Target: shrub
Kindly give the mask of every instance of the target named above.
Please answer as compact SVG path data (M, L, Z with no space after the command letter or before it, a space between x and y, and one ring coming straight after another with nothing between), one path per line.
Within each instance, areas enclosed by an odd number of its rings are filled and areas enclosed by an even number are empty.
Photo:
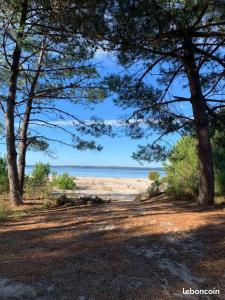
M32 177L41 180L39 181L44 180L47 178L47 180L50 173L50 168L49 164L45 164L40 162L38 164L37 162L32 172Z
M30 197L35 197L41 198L47 196L51 191L51 185L50 185L48 180L42 181L41 181L37 178L32 177L30 176L26 176L25 179L25 193Z
M57 175L55 172L53 175L52 181L52 185L58 187L59 189L66 190L72 190L76 188L76 185L73 178L67 173L64 173L60 175Z
M163 165L167 174L167 181L169 185L169 190L171 194L172 190L176 196L189 196L196 197L198 192L199 180L199 174L198 161L197 156L196 143L194 138L190 136L185 136L179 140L174 146L168 158L168 163Z
M26 176L25 179L25 191L29 196L40 197L45 196L50 192L51 188L48 177L50 172L50 168L49 164L45 164L40 162L35 165L35 166L31 175L32 176Z
M147 192L150 197L152 197L156 196L160 194L160 188L161 182L158 176L158 178L157 178L156 176L156 179L152 182L151 186L147 189Z
M149 180L153 181L158 180L159 180L160 176L160 174L156 171L153 171L149 172L148 176Z
M147 193L149 197L153 197L159 194L160 192L160 187L161 183L160 174L156 171L152 171L150 172L149 172L148 176L149 180L154 181L150 184L152 185L147 189Z
M8 193L9 189L9 184L7 170L7 162L5 158L0 158L0 193Z

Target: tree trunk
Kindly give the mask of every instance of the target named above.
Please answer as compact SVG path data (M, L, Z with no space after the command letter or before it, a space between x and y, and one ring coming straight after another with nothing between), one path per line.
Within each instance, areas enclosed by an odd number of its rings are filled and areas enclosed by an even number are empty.
M210 140L209 127L209 123L207 114L206 103L202 92L199 72L196 64L194 54L193 47L192 43L189 43L183 60L188 78L191 96L191 101L193 112L195 127L197 142L197 149L199 164L200 177L199 190L198 203L202 206L212 205L214 202L214 172L213 165L212 152Z
M8 173L10 192L10 197L12 202L16 205L18 205L22 204L22 201L19 195L19 183L18 179L17 162L17 155L15 143L14 124L14 107L11 105L7 105L7 110L5 114L6 139L7 149L7 153Z
M38 61L36 73L31 84L31 86L28 98L26 104L26 110L23 119L20 132L19 140L19 152L18 165L19 187L19 192L21 197L22 197L24 188L24 184L25 170L26 162L27 142L28 138L27 136L29 123L30 121L30 117L32 109L32 104L36 86L40 74L42 61L43 61L45 42L45 36L43 41Z
M27 131L29 120L29 114L31 114L27 111L26 111L23 121L19 139L20 139L19 146L18 168L19 186L19 193L21 198L23 196L24 184L25 171L26 161L27 140Z
M23 31L19 31L17 38L17 43L14 50L13 55L11 70L9 82L9 89L7 101L7 106L5 114L6 141L7 150L8 172L10 191L10 197L12 202L16 205L22 204L22 201L19 195L19 185L17 165L17 158L16 143L14 127L14 114L16 97L17 85L17 80L19 72L19 65L21 53L21 48L19 44L23 36ZM24 0L22 3L22 9L20 23L20 28L23 28L26 21L27 10L28 6L28 0Z

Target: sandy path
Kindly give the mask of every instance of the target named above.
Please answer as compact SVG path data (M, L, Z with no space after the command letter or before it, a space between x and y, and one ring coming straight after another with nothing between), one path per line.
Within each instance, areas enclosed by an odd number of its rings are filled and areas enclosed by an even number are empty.
M137 203L133 202L114 202L110 204L93 206L69 207L40 212L16 221L6 222L0 227L0 299L28 299L65 300L76 299L81 300L122 299L148 300L187 299L224 299L225 287L225 240L225 209L202 212L191 204L167 199L161 196L151 200ZM217 296L190 297L182 295L182 288L205 289L218 288L221 294Z

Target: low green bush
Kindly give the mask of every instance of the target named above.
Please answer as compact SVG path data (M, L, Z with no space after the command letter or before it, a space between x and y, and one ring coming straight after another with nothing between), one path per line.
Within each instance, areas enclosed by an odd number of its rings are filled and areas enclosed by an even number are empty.
M147 190L148 195L151 197L152 197L156 196L160 194L160 188L161 182L159 178L156 178L152 183L151 185Z
M49 178L48 177L50 173L50 168L49 164L45 164L40 162L35 165L35 166L30 176L26 176L25 179L25 191L28 196L35 197L43 197L47 195L51 190L51 186L49 182Z
M54 172L52 179L52 185L58 187L59 189L66 190L72 190L76 188L76 185L73 178L67 173L65 173L58 175L55 173Z
M51 185L50 185L48 180L44 181L40 181L39 179L31 177L32 176L26 176L25 179L25 192L29 197L40 198L44 197L50 193L51 191Z
M40 181L48 179L48 177L50 173L50 165L48 164L43 163L39 162L37 162L33 170L31 175L32 177L40 180Z
M161 181L159 172L155 171L150 171L152 172L149 172L148 176L149 180L151 180L152 181L151 186L147 189L147 193L149 197L153 197L159 194L160 193L160 189Z

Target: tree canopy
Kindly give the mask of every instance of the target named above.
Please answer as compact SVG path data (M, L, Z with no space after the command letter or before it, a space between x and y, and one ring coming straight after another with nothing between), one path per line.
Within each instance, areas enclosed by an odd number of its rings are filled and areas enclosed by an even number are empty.
M21 203L18 194L22 196L24 176L26 151L33 148L44 150L50 142L58 142L81 150L90 149L99 151L103 148L93 140L85 139L84 135L99 137L100 135L110 133L112 126L106 126L103 121L94 117L88 123L81 119L79 113L72 107L77 104L92 105L102 101L106 97L105 88L101 85L100 77L92 60L96 49L85 36L80 33L81 23L77 31L73 31L62 21L67 8L60 10L56 2L34 1L25 0L21 2L17 1L9 2L5 1L1 9L0 17L1 27L0 42L2 46L0 51L1 59L1 68L3 72L1 80L2 85L1 92L1 108L5 118L5 125L7 152L9 168L10 190L15 203ZM39 128L44 126L51 129L62 131L68 138L63 140L44 135ZM73 15L75 20L82 21L86 14L80 14L76 10ZM71 123L69 128L62 126L63 122ZM18 165L17 164L17 151L19 152ZM70 106L70 110L68 110L67 102Z
M108 42L108 47L117 52L120 63L124 65L129 69L129 73L123 76L114 75L107 79L110 89L118 95L116 102L123 107L129 107L133 109L133 114L127 117L127 124L130 124L130 135L136 139L146 134L148 129L154 130L159 134L159 138L153 143L141 147L134 157L143 160L161 159L163 154L167 153L168 148L166 144L161 142L166 135L176 132L182 135L192 131L196 133L200 173L199 203L212 203L214 195L213 169L209 127L211 120L217 118L217 110L224 106L225 102L224 95L224 69L225 65L224 56L225 36L224 27L225 23L224 18L225 5L224 1L200 1L112 1L109 5L108 29L104 43ZM183 86L182 94L178 94L177 86Z

